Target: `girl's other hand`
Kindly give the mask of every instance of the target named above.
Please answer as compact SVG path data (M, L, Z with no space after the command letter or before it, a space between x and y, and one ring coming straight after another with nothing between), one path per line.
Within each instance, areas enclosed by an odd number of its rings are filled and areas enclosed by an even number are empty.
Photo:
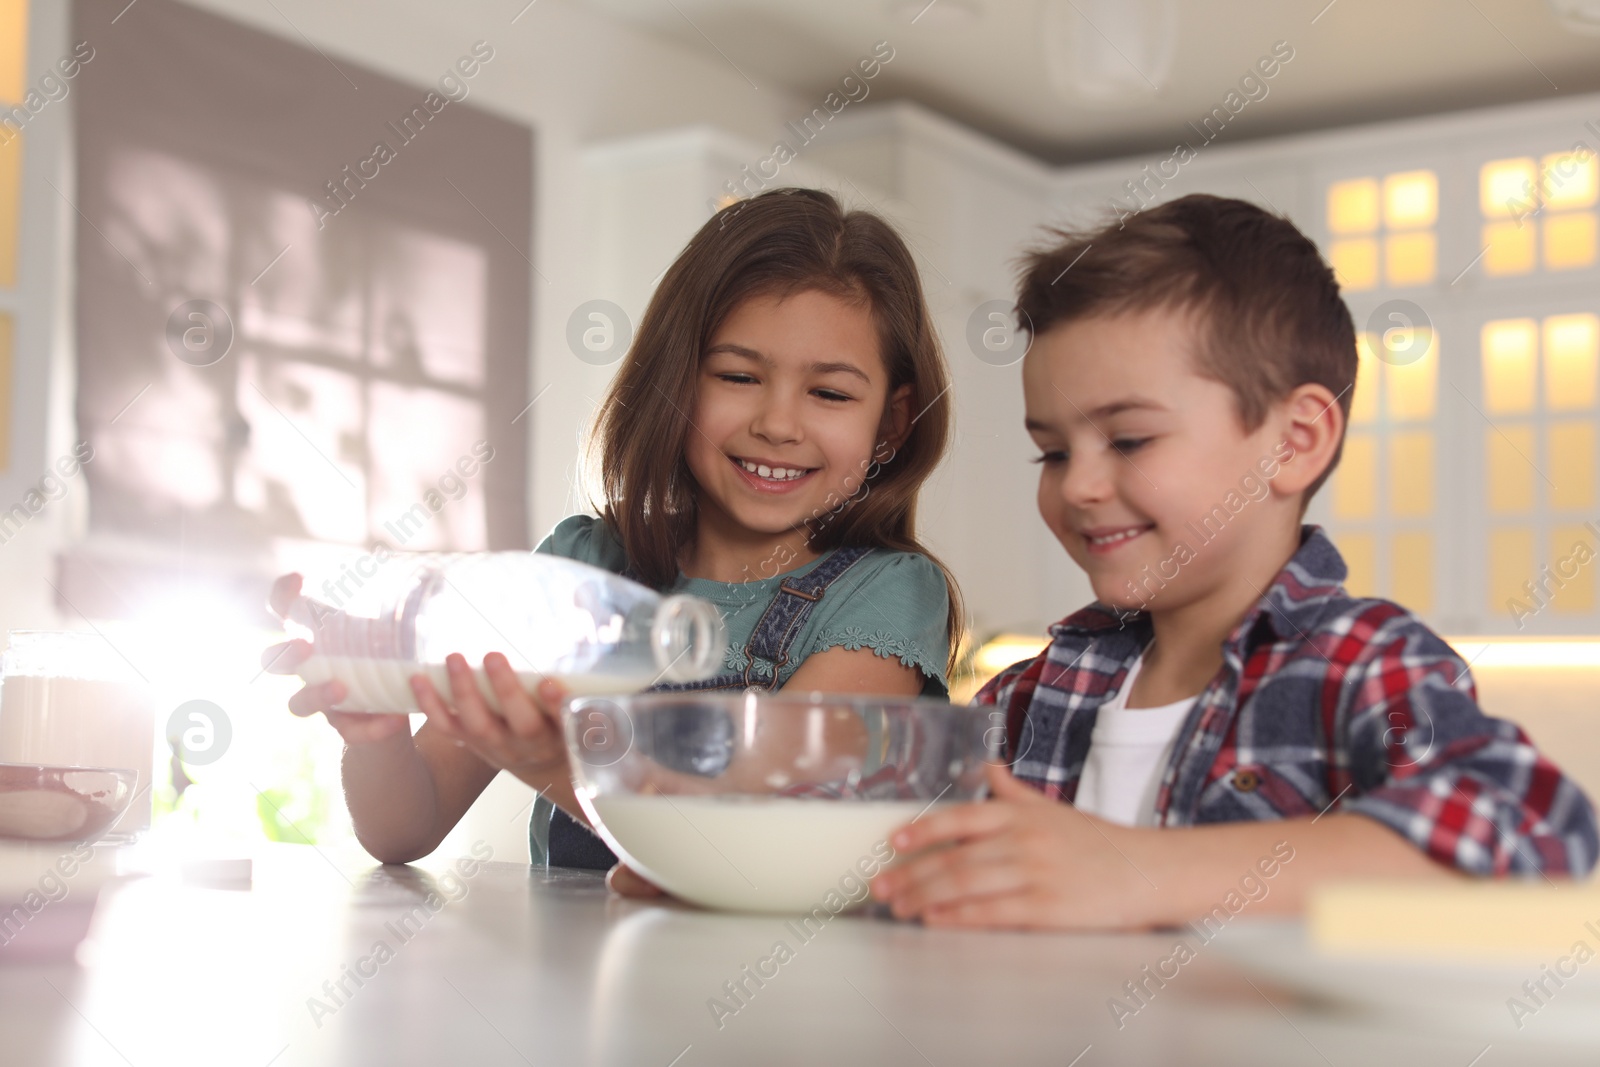
M404 732L409 736L409 720L408 716L332 710L348 694L344 684L334 679L326 683L308 684L289 699L288 706L293 714L303 717L320 712L348 744L362 744L386 740ZM294 639L270 647L263 653L262 662L266 672L282 675L293 675L314 652L314 646L305 640ZM288 621L293 613L297 621L303 621L300 607L305 601L300 595L302 580L300 574L287 574L276 579L269 597L269 607L279 617Z
M623 863L617 863L607 874L606 882L609 889L620 896L635 899L653 899L662 897L667 895L664 890L652 883Z
M437 731L468 748L488 763L530 781L546 781L567 764L567 751L559 720L559 708L567 693L558 681L543 678L532 694L527 691L503 654L492 653L484 658L484 669L502 712L494 712L484 699L465 657L455 653L445 659L452 697L447 704L427 676L417 674L410 680L419 705Z

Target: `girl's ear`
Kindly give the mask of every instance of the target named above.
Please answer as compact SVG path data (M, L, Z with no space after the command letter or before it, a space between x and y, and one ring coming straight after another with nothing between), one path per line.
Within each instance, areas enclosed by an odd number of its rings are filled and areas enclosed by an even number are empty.
M886 404L879 436L897 451L909 435L913 419L911 408L913 387L908 383L901 386L892 392Z

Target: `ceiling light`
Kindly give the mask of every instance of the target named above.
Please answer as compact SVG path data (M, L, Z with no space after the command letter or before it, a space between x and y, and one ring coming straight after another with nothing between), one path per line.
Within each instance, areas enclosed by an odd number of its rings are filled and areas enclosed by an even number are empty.
M897 23L906 24L914 23L920 27L949 27L970 25L978 20L981 11L973 5L962 0L892 0L887 6L889 17Z
M1176 50L1178 21L1176 0L1042 0L1042 44L1049 82L1059 97L1072 103L1089 103L1105 107L1132 106L1158 94L1167 84Z
M1587 34L1600 38L1600 0L1549 0L1550 10L1555 11L1555 21L1562 23L1562 29L1573 30L1574 34Z
M1600 0L1546 0L1561 26L1570 31L1590 35L1600 36Z

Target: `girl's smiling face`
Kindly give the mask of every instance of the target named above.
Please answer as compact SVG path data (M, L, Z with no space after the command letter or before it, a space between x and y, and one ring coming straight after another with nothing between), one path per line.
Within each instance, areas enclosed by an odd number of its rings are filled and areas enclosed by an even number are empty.
M809 289L785 297L755 296L739 304L715 332L700 364L695 403L684 448L688 466L697 483L700 523L713 522L735 538L782 536L857 491L880 443L900 441L909 425L910 385L900 386L892 395L871 307Z

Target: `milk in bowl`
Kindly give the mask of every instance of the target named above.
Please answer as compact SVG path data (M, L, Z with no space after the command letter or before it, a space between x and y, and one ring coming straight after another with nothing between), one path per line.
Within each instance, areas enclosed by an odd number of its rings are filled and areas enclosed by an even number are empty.
M801 913L865 900L865 881L895 858L887 835L938 805L974 800L983 793L990 709L955 706L942 701L855 695L749 693L731 695L688 692L578 698L567 705L564 721L578 798L592 826L629 866L677 897L706 907L753 912Z

